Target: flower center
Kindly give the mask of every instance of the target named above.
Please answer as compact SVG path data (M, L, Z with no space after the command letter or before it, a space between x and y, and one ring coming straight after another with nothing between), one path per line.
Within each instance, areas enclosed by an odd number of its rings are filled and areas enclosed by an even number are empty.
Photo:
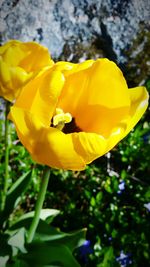
M75 117L74 119L71 114L69 112L65 113L64 112L61 108L56 108L55 114L54 115L52 119L51 125L49 126L54 127L58 129L67 134L68 133L76 132L80 132L82 130L76 125L75 121Z

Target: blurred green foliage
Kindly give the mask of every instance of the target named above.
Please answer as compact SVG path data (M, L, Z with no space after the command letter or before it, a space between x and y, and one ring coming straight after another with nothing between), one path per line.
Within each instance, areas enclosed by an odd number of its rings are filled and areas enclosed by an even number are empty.
M87 228L87 237L88 243L76 250L74 254L82 266L87 267L93 266L100 267L108 267L127 266L138 267L149 266L150 258L150 237L149 233L150 227L150 209L147 205L150 201L150 124L149 120L150 112L150 108L135 128L123 141L108 154L98 159L87 167L85 171L79 172L56 170L51 170L51 177L45 201L44 208L51 208L61 210L61 213L53 220L53 226L57 227L66 232L83 228ZM28 153L18 140L13 124L10 124L10 130L9 145L10 151L9 174L9 187L22 175L32 169L32 180L29 188L19 204L14 211L10 219L10 224L15 222L19 216L34 209L34 205L37 197L43 166L35 164ZM4 139L3 118L0 121L0 185L3 186L4 166ZM148 80L146 86L150 92L150 80ZM120 253L125 257L121 258Z

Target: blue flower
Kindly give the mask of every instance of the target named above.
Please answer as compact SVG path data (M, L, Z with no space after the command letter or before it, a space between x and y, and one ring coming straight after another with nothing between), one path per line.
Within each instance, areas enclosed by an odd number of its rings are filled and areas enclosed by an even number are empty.
M120 253L120 256L115 259L120 263L120 266L122 267L126 267L132 263L131 257L131 253L124 254L124 253L122 250Z
M118 184L119 190L116 192L119 194L121 194L123 190L124 192L125 188L125 181L123 180L121 180L119 186Z
M87 261L88 258L87 258L89 254L93 253L93 249L91 248L91 244L90 240L86 240L83 245L79 248L79 255L80 259L84 262L88 262Z
M149 203L145 203L144 205L145 209L146 207L150 213L150 201Z

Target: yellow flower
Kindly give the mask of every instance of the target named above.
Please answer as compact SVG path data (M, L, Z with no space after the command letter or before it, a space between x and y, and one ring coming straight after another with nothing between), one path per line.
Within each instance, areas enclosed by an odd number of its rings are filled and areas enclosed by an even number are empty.
M139 120L147 108L148 102L148 93L144 87L140 87L128 89L127 85L122 73L116 64L106 59L95 60L89 60L79 64L75 64L64 62L58 62L51 68L42 73L37 77L29 82L22 90L10 112L10 116L15 124L19 138L22 143L28 150L35 161L56 168L75 170L81 170L85 168L86 164L103 155L110 150L123 138L127 135Z
M12 40L0 47L0 96L1 96L10 101L14 100L19 94L21 87L27 83L31 78L37 74L39 70L48 65L52 65L54 63L51 59L49 54L48 49L34 42L23 43L16 40Z

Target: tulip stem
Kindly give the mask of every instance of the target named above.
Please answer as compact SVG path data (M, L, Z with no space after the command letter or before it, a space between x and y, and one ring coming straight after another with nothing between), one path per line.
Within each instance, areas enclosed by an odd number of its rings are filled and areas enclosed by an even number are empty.
M9 112L10 107L10 103L7 101L6 100L5 109L5 133L4 140L5 144L4 142L5 150L5 162L4 169L5 167L4 171L5 175L4 176L4 189L2 197L2 208L1 206L2 210L3 210L5 206L6 197L9 183L9 167L8 169L9 165L9 119L8 121L7 116Z
M47 188L50 175L50 169L46 167L46 168L43 174L42 181L41 179L41 184L37 199L37 203L36 201L34 216L30 226L27 238L27 243L31 243L34 237L34 235L36 231L40 218L40 214L43 204L44 201Z

